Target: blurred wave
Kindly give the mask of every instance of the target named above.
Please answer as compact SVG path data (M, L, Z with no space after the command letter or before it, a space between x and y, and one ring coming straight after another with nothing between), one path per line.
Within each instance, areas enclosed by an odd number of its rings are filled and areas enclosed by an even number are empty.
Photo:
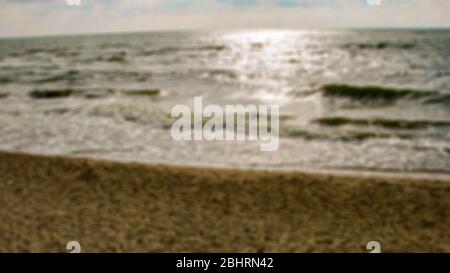
M0 39L0 148L17 150L82 155L136 161L227 166L231 167L322 168L440 172L450 172L450 68L450 30L265 30L134 33L122 34ZM170 108L177 104L192 104L193 96L202 96L207 104L280 104L280 149L273 153L261 153L254 142L174 142L170 136Z

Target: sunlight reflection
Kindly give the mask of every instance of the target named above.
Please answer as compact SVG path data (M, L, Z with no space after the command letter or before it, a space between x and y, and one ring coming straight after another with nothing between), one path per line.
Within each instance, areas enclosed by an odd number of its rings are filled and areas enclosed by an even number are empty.
M232 51L232 61L230 64L234 70L238 71L240 83L244 85L248 85L257 86L259 90L263 89L265 91L257 91L260 100L282 102L286 100L290 89L295 87L288 85L289 79L296 76L299 52L293 50L301 43L304 33L300 31L278 30L253 30L228 33L221 38L228 44ZM222 63L227 61L225 59Z

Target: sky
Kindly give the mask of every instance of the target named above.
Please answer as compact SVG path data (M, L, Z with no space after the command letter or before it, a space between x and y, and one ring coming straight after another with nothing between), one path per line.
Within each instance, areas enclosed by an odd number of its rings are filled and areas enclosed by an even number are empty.
M450 0L81 0L81 6L68 4L79 0L0 0L0 36L49 35L60 34L166 30L203 29L257 28L406 28L450 27ZM381 6L372 6L367 3L381 1Z

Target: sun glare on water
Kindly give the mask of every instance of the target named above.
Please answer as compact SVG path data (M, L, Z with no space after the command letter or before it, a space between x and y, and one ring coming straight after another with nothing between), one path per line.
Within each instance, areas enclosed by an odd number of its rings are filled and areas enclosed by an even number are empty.
M243 85L249 83L260 88L251 96L265 102L274 102L282 104L288 100L288 92L295 88L291 84L289 79L295 76L297 72L296 65L299 61L299 52L294 48L298 48L298 44L302 42L303 32L299 31L277 30L254 30L250 31L241 31L226 34L221 37L225 43L229 45L233 52L232 57L227 56L221 61L225 63L229 62L233 69L239 72L239 79Z

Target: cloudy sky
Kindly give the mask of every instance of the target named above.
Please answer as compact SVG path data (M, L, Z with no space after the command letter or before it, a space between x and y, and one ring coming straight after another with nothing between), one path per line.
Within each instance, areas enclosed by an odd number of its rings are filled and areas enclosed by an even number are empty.
M47 34L128 31L191 29L237 28L281 28L380 27L450 27L450 0L81 0L81 6L72 6L67 3L75 0L0 0L0 36L42 35ZM372 1L381 1L381 6L376 7L366 4Z

